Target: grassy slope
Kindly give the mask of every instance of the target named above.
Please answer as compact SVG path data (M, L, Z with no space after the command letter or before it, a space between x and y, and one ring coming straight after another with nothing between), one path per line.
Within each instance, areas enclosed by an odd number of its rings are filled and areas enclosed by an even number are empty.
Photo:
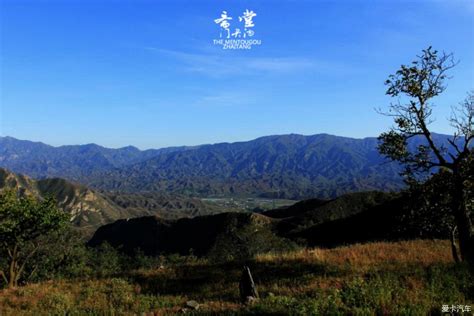
M28 285L17 289L0 291L0 315L49 314L68 312L72 314L108 314L112 312L123 314L154 312L159 315L180 312L188 299L197 300L201 305L199 313L232 313L320 314L425 314L440 311L442 304L467 304L472 306L474 297L471 278L464 266L453 264L448 241L415 240L403 242L358 244L346 247L297 251L284 254L267 254L259 255L249 263L261 297L257 303L248 307L239 304L238 283L240 275L241 264L233 262L214 265L203 259L188 258L174 263L167 261L163 266L144 270L132 271L120 276L98 280L65 280Z

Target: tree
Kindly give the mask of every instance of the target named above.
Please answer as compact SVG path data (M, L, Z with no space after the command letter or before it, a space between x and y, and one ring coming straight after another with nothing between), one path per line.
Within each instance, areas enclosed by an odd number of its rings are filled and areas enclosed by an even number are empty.
M13 190L6 190L0 194L0 234L1 246L0 250L1 254L4 259L3 263L0 267L0 275L9 288L16 287L24 271L26 266L34 255L41 247L41 237L53 232L57 231L64 227L67 222L67 216L61 211L57 209L54 201L51 197L39 202L30 196L22 196L17 192Z
M449 78L447 72L457 65L452 54L440 53L430 47L423 51L411 65L404 65L394 74L389 76L385 83L388 87L386 94L392 97L398 97L399 101L390 105L388 112L382 113L394 118L395 126L379 136L380 143L378 149L380 153L393 160L401 162L405 167L403 174L407 177L408 182L415 181L430 171L439 171L448 172L449 176L450 211L454 218L459 238L459 246L462 259L474 265L474 248L472 220L472 176L468 170L472 170L473 157L474 153L471 144L474 137L474 93L469 93L459 107L453 107L450 122L455 132L444 142L436 142L430 129L430 125L433 121L432 114L433 105L431 100L446 90L445 80ZM423 141L414 146L409 145L409 140L413 138ZM406 97L406 103L402 104L400 100L401 95Z
M441 170L424 183L412 182L409 187L403 194L404 198L408 203L404 204L404 209L401 214L398 231L403 233L407 232L413 236L424 237L428 236L436 238L443 238L450 237L453 258L456 262L460 261L457 239L457 229L451 209L452 204L450 191L452 190L451 173Z
M79 231L70 225L64 229L61 229L40 237L37 241L41 246L31 258L24 271L22 279L27 282L31 281L36 282L44 280L50 280L54 278L65 278L86 277L92 275L94 268L91 263L92 259L96 259L97 255L87 248L85 244L84 235Z

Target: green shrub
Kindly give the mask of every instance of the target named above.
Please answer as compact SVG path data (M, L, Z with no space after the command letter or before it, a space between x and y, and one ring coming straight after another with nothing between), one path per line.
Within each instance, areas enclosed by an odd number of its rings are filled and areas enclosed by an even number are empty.
M122 272L122 266L124 262L124 256L122 255L114 248L107 243L103 243L95 248L89 249L90 261L90 266L93 274L99 277L111 276L116 275Z
M39 303L39 306L42 310L47 311L49 315L63 315L67 314L74 305L74 301L70 295L66 293L54 292L48 294L44 297L43 297Z

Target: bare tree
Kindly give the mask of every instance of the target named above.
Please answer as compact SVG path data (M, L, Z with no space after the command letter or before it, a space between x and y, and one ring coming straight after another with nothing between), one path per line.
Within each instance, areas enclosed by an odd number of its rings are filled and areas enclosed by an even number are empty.
M436 143L429 127L433 121L432 114L433 105L431 100L446 90L445 82L448 77L448 71L457 65L452 54L440 53L430 47L423 51L410 65L402 65L399 70L388 78L385 83L388 87L386 94L398 98L398 102L390 104L388 112L382 114L393 117L395 124L388 132L382 133L379 137L379 152L391 159L402 163L405 168L403 174L410 180L417 179L422 174L426 174L430 171L437 170L447 171L450 176L451 211L456 223L459 239L459 246L462 259L474 264L474 247L472 221L471 217L472 207L472 191L468 188L472 187L472 177L468 170L472 169L473 150L471 145L474 134L473 120L474 116L474 94L469 92L466 99L458 107L454 107L450 122L455 131L446 143ZM417 136L422 142L415 146L409 146L408 140ZM401 96L406 97L406 104L400 101Z

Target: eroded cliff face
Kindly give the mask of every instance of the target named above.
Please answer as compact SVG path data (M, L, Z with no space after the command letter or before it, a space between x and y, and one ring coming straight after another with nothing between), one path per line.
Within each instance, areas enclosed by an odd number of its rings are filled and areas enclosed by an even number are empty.
M82 230L90 237L98 227L120 219L151 215L166 218L179 218L218 213L223 212L218 207L204 203L199 199L154 192L129 194L106 192L98 192L83 185L59 178L43 179L37 180L0 168L0 191L7 189L17 189L21 194L31 196L38 199L43 199L51 195L57 202L57 206L69 215L71 223L76 227Z
M0 168L0 190L4 190L6 188L10 188L18 190L27 194L33 195L37 196L38 194L37 189L36 191L35 181L30 178L26 176L20 175L15 174L5 169Z
M57 178L51 179L35 180L23 175L16 174L4 169L0 168L0 191L8 189L17 189L21 194L31 196L35 198L43 199L51 195L57 202L57 206L70 215L70 221L80 228L94 229L101 225L128 216L125 211L111 202L101 194L84 186L61 179Z

